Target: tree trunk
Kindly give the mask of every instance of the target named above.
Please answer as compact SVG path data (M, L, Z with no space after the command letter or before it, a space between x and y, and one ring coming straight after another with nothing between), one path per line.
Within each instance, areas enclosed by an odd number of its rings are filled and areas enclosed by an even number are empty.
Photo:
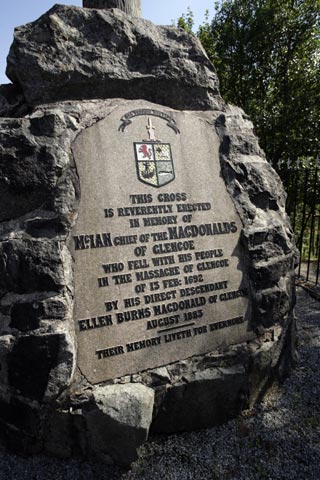
M142 13L141 12L141 0L83 0L83 7L88 8L107 9L114 8L118 8L130 15L138 17L141 17Z

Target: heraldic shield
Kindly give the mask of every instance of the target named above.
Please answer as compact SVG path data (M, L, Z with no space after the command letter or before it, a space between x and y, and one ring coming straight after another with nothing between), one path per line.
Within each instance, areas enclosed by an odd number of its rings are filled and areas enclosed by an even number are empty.
M142 143L134 143L138 179L142 182L158 188L167 184L175 178L174 168L170 143L154 142L144 142Z

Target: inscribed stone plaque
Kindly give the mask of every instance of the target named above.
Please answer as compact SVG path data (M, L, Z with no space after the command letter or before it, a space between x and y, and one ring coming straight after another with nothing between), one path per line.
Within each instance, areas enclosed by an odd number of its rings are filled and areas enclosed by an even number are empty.
M80 182L81 198L78 218L69 242L74 259L75 287L75 324L78 340L78 364L83 374L94 383L162 365L214 350L219 347L242 342L252 337L248 329L249 307L247 288L239 243L241 223L221 177L218 151L219 140L209 121L210 115L175 111L147 103L127 102L116 108L103 120L82 132L72 147Z

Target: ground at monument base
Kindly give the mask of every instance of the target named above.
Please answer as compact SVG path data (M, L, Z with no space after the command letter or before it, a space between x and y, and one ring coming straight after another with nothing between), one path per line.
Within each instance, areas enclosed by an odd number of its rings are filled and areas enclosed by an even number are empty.
M39 480L161 480L202 480L206 479L233 480L281 479L304 480L320 478L320 407L319 403L320 387L320 373L318 367L320 360L320 302L310 296L306 291L299 288L297 308L298 326L298 364L284 384L271 390L257 409L244 412L242 416L222 426L191 433L153 438L140 449L139 459L126 471L111 466L82 462L75 460L59 460L41 456L25 458L9 454L4 450L0 450L0 479Z

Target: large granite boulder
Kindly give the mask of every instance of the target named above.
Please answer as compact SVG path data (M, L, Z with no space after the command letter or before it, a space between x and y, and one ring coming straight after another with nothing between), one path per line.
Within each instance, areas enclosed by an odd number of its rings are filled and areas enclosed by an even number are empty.
M149 430L151 424L154 402L154 390L141 384L111 385L99 388L93 392L93 399L95 406L89 412L84 414L85 422L88 434L89 455L96 456L103 459L105 454L120 463L125 465L137 459L137 448L147 439Z
M147 437L150 427L153 432L174 432L208 426L235 415L258 399L274 378L283 378L294 359L294 268L296 257L293 234L285 210L285 194L278 176L268 163L253 132L253 125L242 110L225 104L219 94L215 71L195 36L173 27L157 27L147 20L135 19L116 9L107 11L56 5L37 21L17 29L8 60L7 72L14 85L0 87L0 195L4 200L0 205L0 409L1 434L7 445L26 452L45 451L62 456L81 454L129 464L135 457L137 447ZM117 109L159 111L172 116L185 109L188 119L193 115L218 139L217 160L224 183L242 224L240 240L248 289L250 340L234 345L224 342L216 350L150 369L146 355L146 369L92 385L77 364L77 345L74 320L74 259L70 252L68 240L79 213L82 189L73 148L77 137L86 130L111 116ZM126 453L121 449L125 441Z
M202 110L215 107L221 103L221 99L218 95L218 81L214 68L206 56L198 39L183 30L172 27L157 27L149 21L128 16L119 9L107 10L87 9L56 5L36 21L15 30L14 41L8 57L7 76L14 83L21 86L27 102L32 105L69 99L116 98L141 98L175 108L184 109Z

